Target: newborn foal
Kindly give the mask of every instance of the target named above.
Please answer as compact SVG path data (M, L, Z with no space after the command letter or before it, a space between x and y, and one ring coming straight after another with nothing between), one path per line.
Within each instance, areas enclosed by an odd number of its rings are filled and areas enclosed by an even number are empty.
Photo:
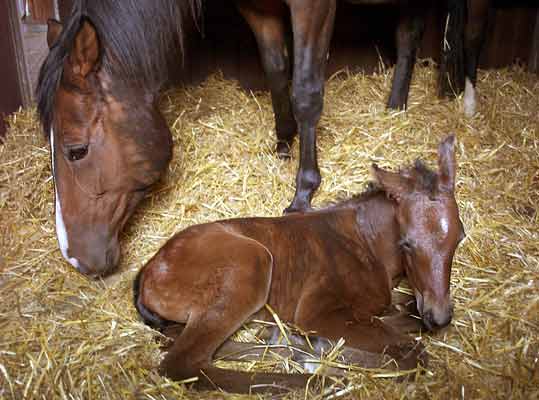
M366 366L380 366L386 354L394 358L399 368L414 368L420 359L423 348L402 332L403 320L391 320L391 324L372 317L381 315L391 304L391 290L403 276L407 277L415 293L417 309L426 328L433 329L448 325L452 316L449 287L452 259L457 246L464 235L454 194L456 164L455 157L455 139L451 134L439 146L437 172L431 171L421 162L395 173L372 166L378 187L353 198L321 210L272 218L243 218L226 220L189 227L171 238L140 272L135 285L135 305L146 322L159 326L169 321L186 325L175 340L161 365L161 372L174 380L198 376L198 388L220 387L232 392L249 392L252 384L269 391L272 384L288 387L304 386L310 374L249 373L215 368L211 363L213 355L228 338L250 318L269 318L262 309L267 302L283 320L291 322L306 331L316 331L319 336L334 340L344 338L347 346L366 351Z

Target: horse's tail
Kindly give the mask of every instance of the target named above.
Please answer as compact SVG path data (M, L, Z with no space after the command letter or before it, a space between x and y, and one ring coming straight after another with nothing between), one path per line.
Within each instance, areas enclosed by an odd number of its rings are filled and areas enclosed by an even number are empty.
M441 56L439 80L438 84L440 97L459 94L464 90L465 80L465 57L464 44L465 28L467 17L467 0L446 0L446 15L443 26L443 39L441 47Z
M134 303L136 308L144 323L148 325L154 329L161 331L173 322L166 320L162 318L145 307L140 298L140 289L141 280L143 276L144 267L140 269L135 278L133 286Z

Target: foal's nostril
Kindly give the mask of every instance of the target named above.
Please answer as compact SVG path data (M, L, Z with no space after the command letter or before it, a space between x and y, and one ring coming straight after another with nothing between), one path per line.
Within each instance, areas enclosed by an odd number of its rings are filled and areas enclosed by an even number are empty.
M434 326L433 321L433 315L432 310L428 310L423 313L423 322L427 328L429 330L433 330Z
M446 313L442 313L439 315L435 315L434 310L430 309L424 312L423 317L423 322L428 330L440 329L446 326L451 322L453 313L452 308Z

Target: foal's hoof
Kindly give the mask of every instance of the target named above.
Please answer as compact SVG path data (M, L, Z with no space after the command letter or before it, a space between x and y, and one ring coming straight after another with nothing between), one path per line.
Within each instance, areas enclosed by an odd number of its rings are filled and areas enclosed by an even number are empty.
M410 370L415 368L419 365L426 367L428 363L428 354L424 345L418 342L412 342L388 346L385 353L396 361L399 369L402 370Z
M278 141L276 147L276 153L278 157L279 158L283 160L289 160L291 157L290 153L291 147L291 142L285 141Z
M175 381L180 381L198 376L199 370L198 368L185 368L185 365L182 369L181 363L176 359L167 355L159 365L158 370L159 375Z

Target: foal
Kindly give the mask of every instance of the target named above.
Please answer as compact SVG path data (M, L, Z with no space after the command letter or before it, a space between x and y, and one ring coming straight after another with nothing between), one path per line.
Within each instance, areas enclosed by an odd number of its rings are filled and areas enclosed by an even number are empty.
M198 388L211 388L213 384L232 392L250 392L250 385L275 384L287 387L304 387L311 374L251 373L219 369L211 365L212 357L228 337L252 317L268 318L263 309L266 302L286 321L290 321L302 329L332 340L344 338L347 345L377 355L381 364L384 353L394 358L399 368L414 368L421 356L421 347L399 329L407 321L393 320L389 323L373 318L382 314L391 304L391 290L403 276L407 276L415 293L417 309L426 328L433 329L448 325L452 316L449 287L452 259L457 246L464 234L454 195L455 177L455 138L451 134L439 144L438 172L431 171L421 162L395 173L373 166L373 173L380 187L321 210L272 218L246 218L226 220L189 227L169 240L138 274L135 284L135 301L137 309L146 322L159 326L171 321L186 325L161 364L161 372L172 379L182 379L198 375Z

